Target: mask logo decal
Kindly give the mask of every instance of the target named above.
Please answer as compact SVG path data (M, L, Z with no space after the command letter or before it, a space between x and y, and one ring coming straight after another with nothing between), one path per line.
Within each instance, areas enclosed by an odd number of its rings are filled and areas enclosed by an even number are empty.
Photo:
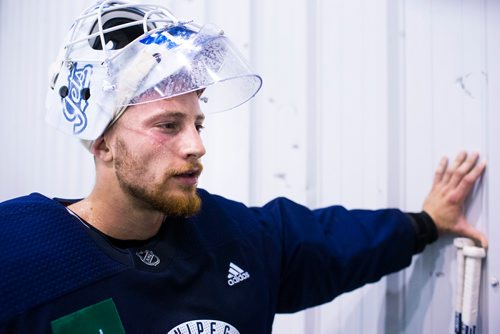
M195 32L182 26L176 26L171 28L157 32L147 36L139 42L146 45L154 44L161 45L165 45L167 49L173 48L183 43L189 39Z
M72 67L69 74L68 79L67 95L63 99L63 113L67 121L73 124L73 134L79 134L85 130L87 126L87 117L85 113L89 103L88 100L90 96L90 92L89 88L93 67L92 65L86 65L79 69L76 62Z

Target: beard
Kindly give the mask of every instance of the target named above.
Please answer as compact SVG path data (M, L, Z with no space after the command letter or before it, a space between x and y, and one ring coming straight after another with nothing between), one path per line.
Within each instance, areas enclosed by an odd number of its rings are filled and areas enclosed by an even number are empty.
M171 184L175 176L185 173L190 170L197 169L201 171L203 167L198 161L187 163L179 168L173 169L167 169L163 174L160 180L153 183L146 177L147 173L147 167L144 162L130 154L123 141L117 140L117 154L115 158L115 169L117 179L122 190L147 207L163 213L168 217L189 217L194 215L200 211L201 207L201 200L197 193L196 186L184 186L175 184Z

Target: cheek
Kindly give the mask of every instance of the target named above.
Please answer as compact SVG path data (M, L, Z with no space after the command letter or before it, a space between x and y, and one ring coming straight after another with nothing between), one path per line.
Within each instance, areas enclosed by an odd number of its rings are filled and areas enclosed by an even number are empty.
M153 153L159 155L163 157L166 155L171 155L175 151L176 143L175 138L172 138L162 133L152 132L147 135L147 143L145 143Z
M155 161L157 164L164 165L166 160L174 155L175 147L175 140L163 134L156 133L152 132L146 136L147 140L143 141L138 149L143 151L139 154L144 157L145 160L151 161Z
M141 165L145 168L153 167L157 165L165 166L165 159L173 156L175 141L170 137L157 131L148 131L150 132L133 133L129 133L126 137L119 141L128 143L125 145L117 145L118 153L125 164L127 164L127 160L136 165Z
M156 131L151 131L153 132L148 133L146 137L151 143L153 145L159 148L163 146L168 146L169 140L168 136L165 135Z

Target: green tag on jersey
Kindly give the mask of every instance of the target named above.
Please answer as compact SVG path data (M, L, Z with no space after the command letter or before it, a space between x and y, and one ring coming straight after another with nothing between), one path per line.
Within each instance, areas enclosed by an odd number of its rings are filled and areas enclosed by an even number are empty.
M51 322L51 325L53 334L125 334L125 332L115 305L112 299L108 299L103 301L62 317Z

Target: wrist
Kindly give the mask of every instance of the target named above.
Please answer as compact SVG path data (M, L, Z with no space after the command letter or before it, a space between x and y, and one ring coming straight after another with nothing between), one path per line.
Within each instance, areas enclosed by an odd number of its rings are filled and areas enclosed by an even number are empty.
M434 242L438 239L438 230L436 225L434 221L430 215L426 211L422 211L418 213L407 213L408 217L409 216L416 234L415 246L414 251L415 254L422 252L426 245L430 244Z

